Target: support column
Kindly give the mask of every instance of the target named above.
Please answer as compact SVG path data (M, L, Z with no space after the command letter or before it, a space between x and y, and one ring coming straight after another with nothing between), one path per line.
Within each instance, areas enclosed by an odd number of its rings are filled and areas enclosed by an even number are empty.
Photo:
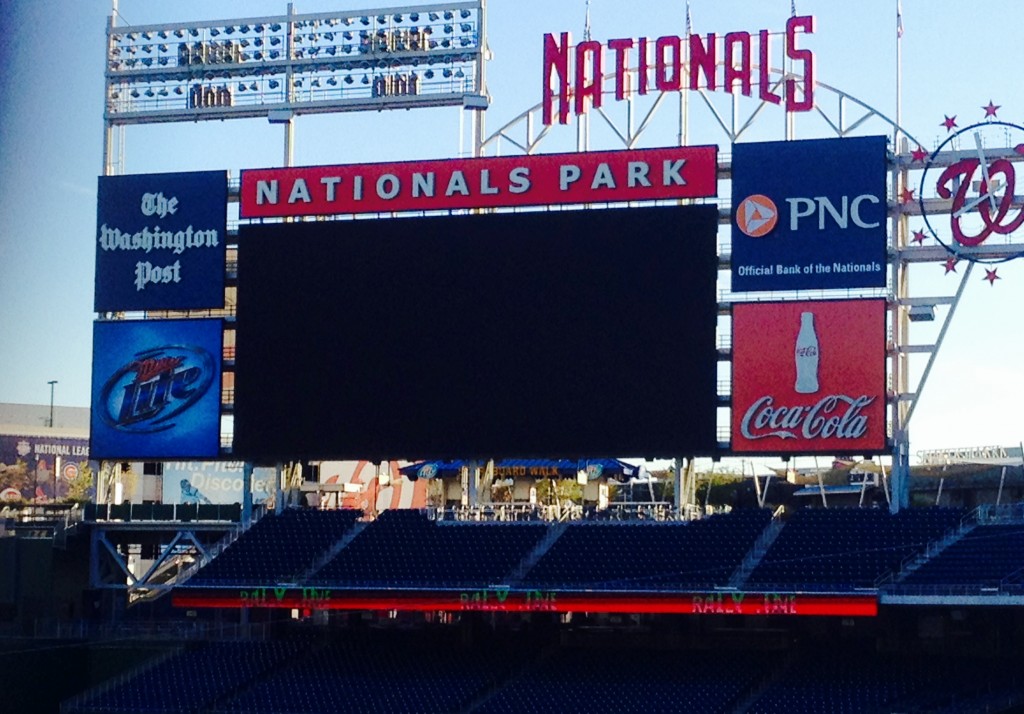
M248 528L252 519L252 486L253 464L247 461L243 465L243 488L242 501L241 524L243 528Z
M480 42L485 43L481 49L476 71L476 82L478 90L485 97L489 96L486 84L486 64L490 56L487 35L487 13L486 0L480 0L479 31ZM483 155L483 145L485 137L485 124L486 108L474 108L472 112L472 156L477 159ZM460 131L460 146L462 140Z
M909 496L910 492L909 485L910 476L909 453L909 443L904 430L903 437L894 444L893 459L891 474L892 495L890 501L890 511L894 514L901 510L909 507Z
M275 514L279 514L283 511L284 491L282 485L282 480L283 474L282 463L278 462L275 466Z
M673 468L673 491L674 499L673 507L677 518L681 518L682 514L682 506L683 502L682 491L682 458L677 457L674 461Z
M475 508L478 504L478 492L479 468L479 462L475 460L469 462L467 473L467 505L471 508Z
M909 296L909 266L902 254L908 243L908 217L902 212L900 201L902 191L908 184L908 171L897 162L892 169L892 199L898 207L890 221L891 239L890 244L896 253L891 268L891 281L897 299L892 308L890 324L892 351L891 383L888 390L891 400L891 420L893 433L891 479L892 493L889 504L890 510L894 514L909 505L909 467L908 400L917 396L909 394L909 355L903 347L909 345L909 317L904 303ZM907 150L907 143L897 130L894 138L897 155Z

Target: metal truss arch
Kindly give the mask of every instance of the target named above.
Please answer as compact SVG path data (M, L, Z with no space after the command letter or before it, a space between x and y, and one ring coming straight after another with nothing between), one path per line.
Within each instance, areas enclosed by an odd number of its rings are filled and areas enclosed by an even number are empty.
M710 115L709 125L720 130L723 140L732 143L740 140L768 110L778 108L770 102L733 94L698 89L692 90L652 92L643 103L635 92L622 101L592 109L592 114L577 115L577 151L589 150L590 133L589 124L593 116L598 116L609 129L614 145L603 148L614 149L635 149L653 124L659 111L671 111L665 107L671 94L679 96L681 109L673 118L678 124L677 138L679 145L685 145L689 131L688 124L690 105L695 103ZM867 125L879 126L880 132L893 137L905 137L912 143L921 144L888 114L842 90L822 82L815 82L816 97L813 108L808 114L819 120L817 133L840 137L850 136ZM544 125L541 118L543 103L539 102L519 113L481 141L475 155L501 155L506 144L513 147L513 151L528 155L539 153L544 142L561 127L567 128L571 125ZM785 129L786 139L795 139L795 127L792 114L787 114ZM787 78L801 81L799 76L783 75L772 85L772 91L778 90ZM614 81L615 74L609 73L603 77L606 82Z

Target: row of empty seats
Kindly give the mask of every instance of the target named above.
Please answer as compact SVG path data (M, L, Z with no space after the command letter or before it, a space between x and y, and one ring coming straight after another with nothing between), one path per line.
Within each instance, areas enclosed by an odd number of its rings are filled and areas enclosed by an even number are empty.
M362 512L355 510L320 511L307 509L288 509L277 515L269 515L262 518L195 575L190 581L193 585L211 587L270 583L293 582L302 578L314 563L316 558L341 539L355 524Z
M537 588L574 587L589 589L647 590L708 588L726 584L759 535L771 520L770 512L762 510L740 510L690 523L640 522L629 524L573 522L525 576L524 585Z
M72 711L81 713L132 712L139 714L161 714L165 712L181 712L204 711L235 690L260 679L295 655L299 646L293 642L225 642L221 643L205 643L197 647L187 648L176 655L154 665L147 665L132 678L101 689L70 707Z
M547 531L545 524L524 522L462 524L432 521L420 511L387 511L370 527L366 528L310 579L314 584L371 587L468 587L499 582L530 553Z
M978 588L1001 588L1020 589L1024 583L1024 524L987 524L976 526L962 537L925 562L902 581L902 585L915 586L927 585L936 586L972 586Z
M925 550L928 545L959 526L965 514L960 508L906 509L894 515L883 509L802 509L792 516L747 581L746 588L774 588L801 584L808 589L844 591L859 588L873 588L880 578L889 573L898 572L907 559Z
M297 509L266 515L189 580L184 587L266 586L284 584L339 588L463 588L501 584L528 589L666 591L690 591L735 586L748 591L809 590L844 591L875 588L884 577L894 580L904 566L932 545L957 532L966 514L958 508L907 509L895 515L880 509L805 509L792 514L764 553L751 560L752 550L771 522L771 513L762 509L739 510L691 522L478 522L434 521L424 511L386 511L374 521L363 521L361 511ZM945 550L939 558L919 569L907 582L949 583L998 581L1024 584L1024 526L981 526ZM735 579L746 562L745 578Z
M590 714L670 712L721 714L740 711L755 714L983 711L986 701L1024 701L1024 681L1013 658L880 653L869 643L837 642L829 648L796 646L789 649L739 649L704 647L672 647L605 635L600 642L560 643L558 636L491 632L465 638L457 627L417 630L334 630L306 640L213 643L187 649L112 686L82 695L61 708L67 714L183 714L190 712L213 714L294 714L336 712L461 712L480 714L586 711Z

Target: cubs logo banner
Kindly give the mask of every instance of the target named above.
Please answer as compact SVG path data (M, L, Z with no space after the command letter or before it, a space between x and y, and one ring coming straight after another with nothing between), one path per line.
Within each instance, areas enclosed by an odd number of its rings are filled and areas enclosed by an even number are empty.
M732 418L731 452L739 454L870 454L886 450L885 353L885 300L856 300L747 303L733 305Z
M220 320L163 320L157 321L95 322L92 390L90 454L93 459L123 459L210 458L219 455L220 435L222 324Z
M732 170L732 288L733 292L783 290L884 287L886 283L886 140L885 136L734 144Z

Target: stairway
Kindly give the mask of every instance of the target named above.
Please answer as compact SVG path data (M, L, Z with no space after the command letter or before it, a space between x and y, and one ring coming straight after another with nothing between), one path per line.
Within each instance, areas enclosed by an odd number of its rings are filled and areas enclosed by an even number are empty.
M905 564L893 578L894 583L900 583L921 567L927 562L941 554L944 550L964 537L977 527L977 522L962 523L961 526L950 531L941 539L928 544L924 551Z
M567 529L568 524L563 522L557 522L548 527L548 531L534 549L524 557L515 569L509 574L508 585L515 587L524 577L548 551Z
M344 536L337 541L329 548L313 563L309 569L301 575L298 582L305 582L323 568L330 561L369 525L369 521L357 521L346 533Z
M742 588L750 575L760 562L782 530L784 525L783 521L778 518L774 518L760 535L730 578L727 587L738 590Z

